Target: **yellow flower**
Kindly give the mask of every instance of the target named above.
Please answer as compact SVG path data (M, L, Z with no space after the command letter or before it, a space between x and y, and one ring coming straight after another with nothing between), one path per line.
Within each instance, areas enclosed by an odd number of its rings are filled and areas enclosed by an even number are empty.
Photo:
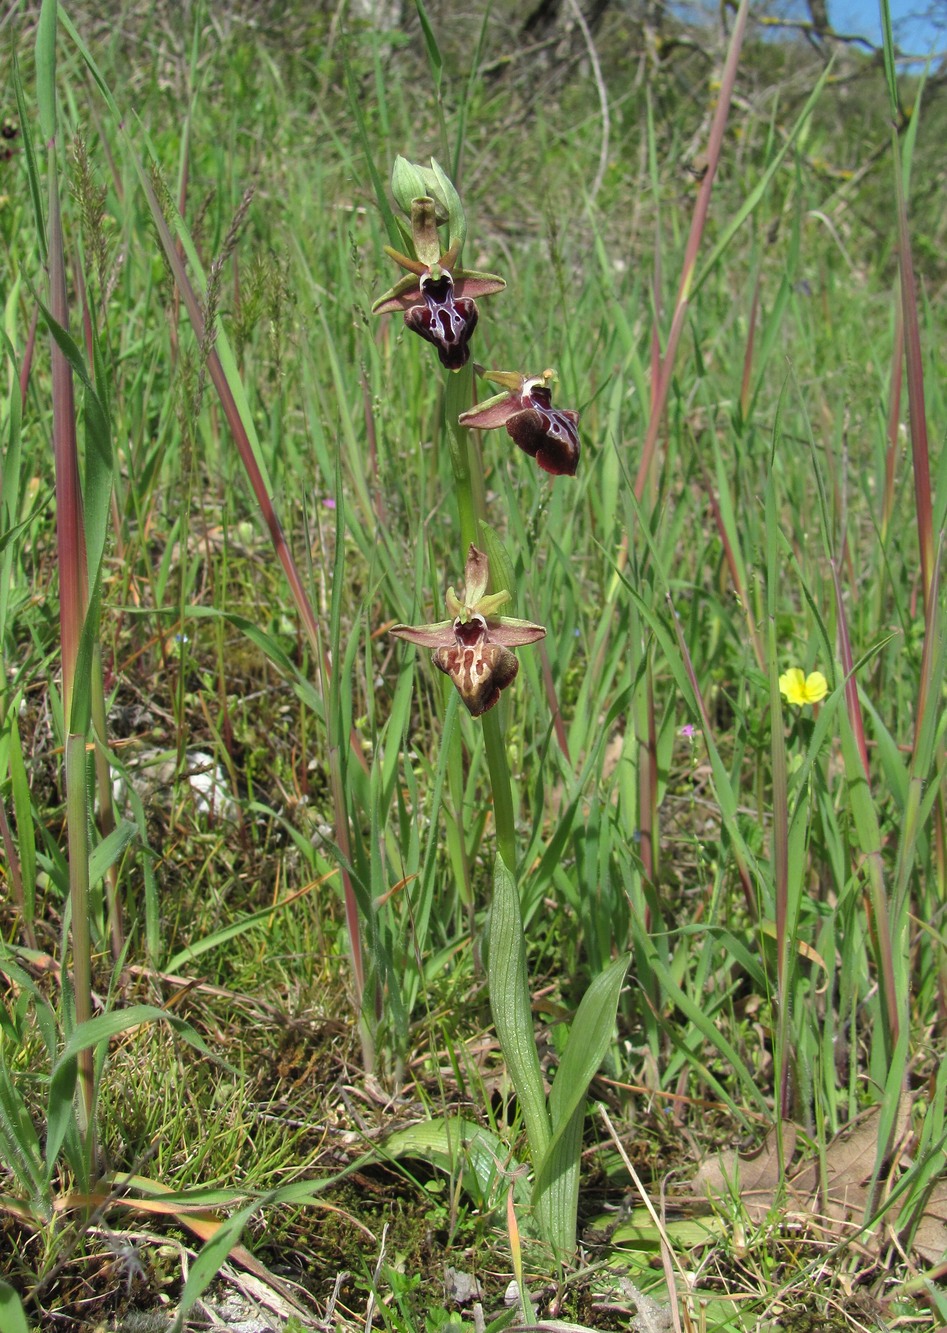
M789 703L800 707L817 703L825 697L828 691L827 680L821 672L815 670L806 677L800 668L792 667L779 677L779 689Z

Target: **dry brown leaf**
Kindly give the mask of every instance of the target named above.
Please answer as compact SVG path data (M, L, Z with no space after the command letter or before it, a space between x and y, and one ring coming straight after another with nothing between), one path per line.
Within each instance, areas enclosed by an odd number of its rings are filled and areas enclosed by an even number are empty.
M751 1156L740 1156L732 1150L704 1160L690 1185L702 1197L727 1198L736 1187L748 1220L760 1225L779 1203L785 1218L809 1223L824 1233L827 1239L843 1239L856 1232L877 1200L871 1199L871 1184L879 1152L880 1107L870 1107L830 1140L824 1152L824 1190L819 1158L808 1158L787 1175L784 1189L780 1185L776 1127L770 1129L761 1148ZM947 1179L936 1183L914 1232L914 1249L923 1260L935 1265L947 1258ZM890 1157L895 1164L898 1160L897 1144L905 1144L910 1134L910 1099L905 1096L900 1103ZM785 1163L790 1163L797 1139L796 1126L784 1121L782 1128ZM886 1227L878 1227L872 1242L877 1252L886 1242ZM900 1206L896 1205L887 1214L886 1223L897 1231Z
M947 1224L939 1218L929 1216L926 1211L922 1216L915 1230L912 1247L925 1262L934 1265L943 1263L947 1257Z
M947 1257L947 1180L942 1179L936 1183L934 1188L926 1203L924 1211L916 1226L913 1241L913 1247L925 1262L935 1265L943 1263Z
M733 1186L738 1189L748 1216L753 1223L762 1221L774 1205L779 1183L779 1161L777 1129L773 1125L761 1146L753 1155L741 1156L734 1149L721 1152L703 1162L691 1184L703 1195L725 1196ZM782 1127L784 1160L788 1165L796 1148L797 1128L792 1122L784 1121Z
M792 1175L789 1184L801 1212L831 1223L834 1234L839 1234L838 1226L861 1220L869 1203L867 1185L871 1178L876 1159L879 1107L871 1107L842 1130L828 1144L825 1151L825 1192L823 1196L819 1162L813 1158Z
M878 1135L881 1121L881 1109L877 1105L868 1108L841 1130L828 1144L825 1151L825 1194L823 1198L817 1159L804 1165L791 1179L791 1186L796 1195L811 1195L808 1212L826 1218L835 1225L861 1223L877 1199L871 1199L870 1187L879 1151ZM903 1140L910 1130L910 1099L902 1094L898 1110L893 1143L885 1146L890 1149Z

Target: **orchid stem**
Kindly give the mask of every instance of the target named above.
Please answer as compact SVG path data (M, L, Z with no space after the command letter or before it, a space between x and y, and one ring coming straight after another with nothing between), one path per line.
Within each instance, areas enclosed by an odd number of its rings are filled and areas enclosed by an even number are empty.
M478 477L479 485L474 484L471 462L475 464L477 472L481 473L479 456L475 454L469 432L458 425L458 417L471 406L473 388L472 367L470 363L458 372L448 372L446 379L445 400L445 421L459 513L462 554L462 565L470 545L478 546L482 540L480 533L480 521L485 518L482 475Z
M459 513L462 552L465 559L470 545L479 546L483 540L479 526L485 519L485 489L481 457L473 433L460 427L457 422L460 414L471 407L473 395L472 365L468 364L461 371L448 373L445 394L445 420ZM497 709L493 709L482 717L484 741L490 782L492 790L498 852L515 878L516 860L515 824L511 780L506 749Z
M493 709L482 717L483 731L488 768L493 795L494 813L498 851L511 874L516 879L516 848L514 812L510 774L505 744L497 710Z

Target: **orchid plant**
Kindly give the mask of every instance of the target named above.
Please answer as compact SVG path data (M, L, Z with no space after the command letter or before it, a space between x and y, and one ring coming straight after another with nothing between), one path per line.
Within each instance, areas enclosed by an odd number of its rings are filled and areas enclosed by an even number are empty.
M493 800L497 845L487 953L490 1001L501 1049L524 1116L534 1175L531 1200L535 1227L561 1261L575 1249L579 1167L587 1090L609 1044L629 958L621 955L592 983L580 1005L548 1100L533 1030L523 922L516 876L517 856L514 811L509 769L497 702L519 673L513 649L537 642L547 633L543 626L499 613L513 601L511 578L480 548L500 549L488 522L479 450L471 447L471 431L505 428L514 443L552 477L576 477L580 455L577 411L551 406L555 372L548 369L537 375L477 369L480 376L502 392L473 408L473 368L469 348L480 319L477 299L503 291L503 277L465 269L460 262L467 222L457 189L434 159L427 168L398 157L392 175L392 193L404 216L396 220L404 250L389 245L386 252L406 274L373 304L374 314L402 313L406 327L434 346L447 376L444 398L446 434L450 449L462 549L466 550L463 596L446 589L447 619L428 624L393 626L392 635L432 651L432 664L450 679L472 717L481 721Z

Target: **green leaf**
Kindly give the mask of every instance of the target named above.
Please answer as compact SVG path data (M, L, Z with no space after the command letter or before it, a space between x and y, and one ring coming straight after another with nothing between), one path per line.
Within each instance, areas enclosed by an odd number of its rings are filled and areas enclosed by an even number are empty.
M51 490L46 493L44 498L36 502L27 517L12 527L0 533L0 554L20 534L25 532L40 515L48 508L55 492Z
M90 887L96 884L120 858L139 830L135 822L127 819L123 819L93 850L89 859L89 879Z
M34 1210L44 1212L48 1202L45 1177L42 1166L42 1150L29 1111L11 1078L5 1063L0 1062L0 1158L19 1183Z
M422 0L415 0L435 89L439 97L443 74L443 62L436 36Z
M47 1100L46 1127L46 1166L47 1182L51 1182L62 1146L71 1128L77 1128L75 1094L78 1072L78 1064L75 1057L57 1063L50 1078Z
M29 191L36 230L37 241L41 262L45 265L47 261L48 251L39 172L32 135L31 122L23 90L15 47L13 53L13 82L16 98Z
M413 1157L431 1162L456 1178L459 1174L464 1190L478 1207L486 1207L495 1196L497 1179L500 1174L513 1179L514 1195L522 1206L528 1203L525 1176L517 1174L518 1166L501 1140L487 1128L459 1117L446 1116L437 1119L421 1122L396 1131L383 1141L378 1150L384 1157L397 1159Z
M165 965L165 971L173 974L198 957L241 935L249 930L266 923L282 908L296 901L297 895L293 894L288 898L268 905L192 943L169 959Z
M535 1178L532 1198L534 1213L541 1234L552 1246L561 1258L568 1258L575 1250L582 1140L586 1109L584 1097L568 1120L561 1125Z
M503 1055L523 1112L533 1163L537 1166L546 1155L551 1133L534 1033L526 963L525 945L518 891L513 875L501 857L497 855L494 874L494 896L490 911L488 980L491 1008Z
M35 833L30 783L23 757L17 719L17 706L9 710L7 719L10 727L9 766L14 808L17 824L17 838L23 894L24 915L28 923L33 923L35 912L36 863Z
M0 1325L5 1333L31 1333L19 1296L8 1283L0 1279Z
M592 981L585 993L577 1011L549 1100L549 1106L554 1136L559 1132L576 1107L583 1102L592 1079L600 1066L612 1039L619 997L631 959L630 953L621 956Z
M185 1316L214 1279L233 1248L238 1244L243 1230L252 1215L263 1206L264 1198L253 1201L227 1219L204 1245L191 1266L180 1300L176 1317L171 1332L178 1333L183 1329Z
M536 1164L536 1177L533 1195L535 1209L546 1238L564 1255L574 1249L582 1133L588 1088L605 1055L612 1037L620 993L630 961L630 955L623 955L592 981L580 1003L554 1083L549 1105L553 1134L544 1158Z
M56 105L56 56L57 0L43 0L36 32L35 50L36 80L36 97L39 110L41 133L47 146L54 140L57 128Z
M349 106L362 148L375 195L375 200L384 223L389 244L395 248L404 248L404 242L389 200L384 180L376 164L371 140L368 133L362 109L362 92L349 60L347 45L343 44L343 62Z
M883 44L883 63L891 117L896 121L899 114L899 97L895 59L895 49L889 0L881 0L881 20Z
M161 1021L167 1022L180 1036L204 1055L210 1056L211 1052L201 1037L187 1022L155 1006L143 1004L138 1004L99 1015L78 1025L74 1030L65 1045L60 1057L60 1063L75 1057L82 1051L146 1023Z

